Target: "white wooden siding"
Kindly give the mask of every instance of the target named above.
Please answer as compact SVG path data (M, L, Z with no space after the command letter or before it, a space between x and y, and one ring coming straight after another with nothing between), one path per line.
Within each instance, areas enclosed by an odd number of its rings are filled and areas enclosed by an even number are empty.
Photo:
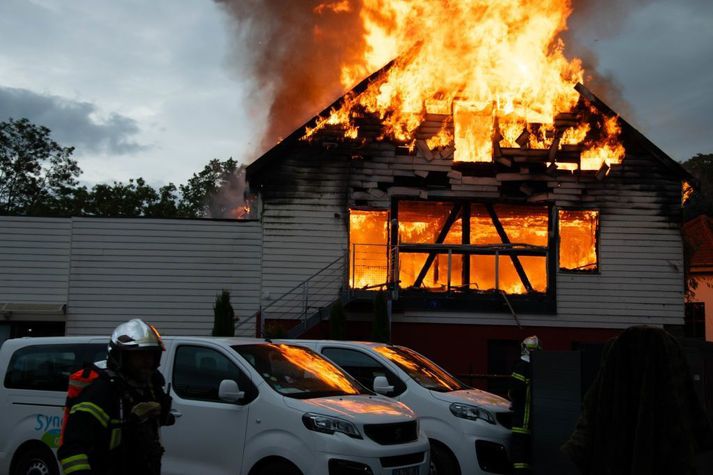
M68 312L67 334L106 334L118 323L129 318L140 317L152 322L165 334L209 335L213 324L213 305L216 295L223 289L228 290L236 313L245 323L239 327L243 335L254 335L254 325L246 321L259 309L261 232L259 223L230 221L78 218L73 218L71 276Z
M70 247L71 221L66 219L13 217L0 217L0 303L52 304L67 304Z
M285 174L290 177L285 185L278 183L267 183L263 198L262 224L263 228L262 277L263 307L268 306L286 293L334 261L346 255L347 243L347 228L345 224L346 180L347 168L343 160L322 161L313 157L304 158L294 157L285 160L285 164L275 175ZM337 298L342 281L336 278L332 283L333 297L318 302L316 306L327 305ZM296 172L304 164L308 170ZM289 173L295 173L297 177L292 177ZM284 318L290 317L285 313Z

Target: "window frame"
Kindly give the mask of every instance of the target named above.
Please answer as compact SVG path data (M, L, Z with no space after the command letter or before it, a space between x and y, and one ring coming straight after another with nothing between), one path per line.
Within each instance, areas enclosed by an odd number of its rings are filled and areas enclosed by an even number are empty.
M589 207L557 207L553 214L556 220L556 268L558 273L567 274L573 274L596 275L601 273L600 239L601 233L601 209ZM561 267L560 260L560 251L561 241L559 211L593 211L597 213L597 221L594 239L595 239L595 249L596 261L594 269L565 269Z
M248 372L232 358L228 356L225 352L215 347L196 344L179 344L175 349L173 355L171 371L171 377L172 389L181 400L208 402L210 403L246 405L256 399L259 393ZM216 398L203 398L184 393L185 388L177 383L176 373L179 365L177 364L179 352L185 348L196 348L201 350L213 352L221 356L238 371L239 376L237 381L240 391L244 392L244 397L239 401L232 403L220 400L217 395L218 388L216 388ZM196 366L195 370L199 370L199 366ZM231 378L222 378L225 379L233 379Z
M332 361L370 391L373 391L373 377L370 385L367 385L359 378L351 373L348 369L340 364L330 356L325 353L325 351L335 350L352 352L369 359L383 369L387 380L394 388L387 396L390 397L398 397L406 391L407 387L406 383L395 373L376 358L363 350L336 346L327 346L320 349L320 354L331 361Z
M34 344L18 348L12 355L9 360L3 383L4 388L16 390L66 392L68 387L69 376L75 372L81 369L87 364L92 364L100 360L89 361L91 355L95 356L101 351L106 358L106 343L88 342L89 343ZM43 386L37 381L41 381L36 372L32 377L24 379L18 384L11 382L15 372L14 366L19 358L23 357L32 350L36 350L49 353L55 351L57 355L63 352L73 352L75 357L73 363L61 373L67 372L66 376L67 380L60 384L56 381L51 382ZM34 387L23 383L28 380L35 382ZM55 369L51 372L56 373Z

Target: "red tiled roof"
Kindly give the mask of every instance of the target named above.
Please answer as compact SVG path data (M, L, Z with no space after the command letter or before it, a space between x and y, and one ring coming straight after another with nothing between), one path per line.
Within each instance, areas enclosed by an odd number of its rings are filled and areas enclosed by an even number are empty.
M699 216L687 222L683 226L683 236L688 247L689 257L689 265L692 271L705 267L713 269L713 219L705 215L699 215Z

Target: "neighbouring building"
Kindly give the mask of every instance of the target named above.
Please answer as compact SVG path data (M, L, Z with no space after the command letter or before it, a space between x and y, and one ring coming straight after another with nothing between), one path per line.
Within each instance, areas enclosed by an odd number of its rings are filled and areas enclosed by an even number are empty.
M691 337L705 337L706 341L713 342L713 221L707 215L701 215L683 224L683 232L687 248L688 262L688 277L687 281L688 289L686 305L685 333Z

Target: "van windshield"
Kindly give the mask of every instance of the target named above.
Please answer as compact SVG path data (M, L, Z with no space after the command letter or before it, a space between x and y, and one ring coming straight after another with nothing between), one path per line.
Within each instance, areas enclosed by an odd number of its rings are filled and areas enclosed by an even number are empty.
M394 346L378 346L373 349L390 360L398 366L420 385L430 390L441 392L447 392L469 388L447 372L428 359L412 350L404 347Z
M264 343L266 344L238 345L231 347L252 365L268 384L275 390L285 396L301 399L305 399L330 396L368 394L367 390L342 370L329 361L310 350L305 348L282 344Z

